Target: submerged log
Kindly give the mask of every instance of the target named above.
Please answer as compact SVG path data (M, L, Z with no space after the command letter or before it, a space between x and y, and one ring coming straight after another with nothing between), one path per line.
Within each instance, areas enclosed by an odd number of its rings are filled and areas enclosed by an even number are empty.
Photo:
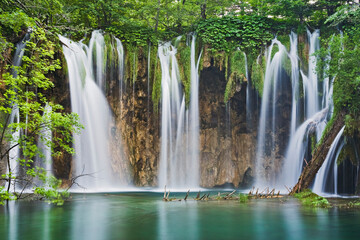
M329 130L327 132L325 136L323 136L323 140L321 144L315 149L313 153L312 158L304 168L302 172L296 185L291 189L290 194L291 195L295 193L300 192L303 190L308 188L313 181L318 171L322 165L329 151L331 145L337 135L341 129L344 125L345 114L346 115L345 111L341 111L337 116Z

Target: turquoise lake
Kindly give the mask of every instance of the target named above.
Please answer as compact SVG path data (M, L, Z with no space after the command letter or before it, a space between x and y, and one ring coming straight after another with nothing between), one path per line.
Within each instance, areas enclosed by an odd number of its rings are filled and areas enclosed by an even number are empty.
M297 200L293 199L250 200L246 205L234 200L220 201L195 201L191 199L184 201L163 202L161 193L119 193L117 194L73 194L72 199L60 207L37 201L25 201L11 202L7 205L0 207L0 239L16 240L25 239L47 240L58 239L196 239L360 239L360 210L332 209L313 209L300 206ZM178 193L177 197L183 197L184 193Z

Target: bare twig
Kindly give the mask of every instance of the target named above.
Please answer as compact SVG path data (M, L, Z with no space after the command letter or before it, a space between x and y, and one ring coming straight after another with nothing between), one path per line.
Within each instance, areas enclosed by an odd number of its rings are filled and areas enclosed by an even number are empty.
M196 197L196 199L199 199L200 197L200 191L199 191Z
M189 195L190 189L189 189L184 199L186 201Z
M285 185L284 185L288 192L290 193L292 191Z

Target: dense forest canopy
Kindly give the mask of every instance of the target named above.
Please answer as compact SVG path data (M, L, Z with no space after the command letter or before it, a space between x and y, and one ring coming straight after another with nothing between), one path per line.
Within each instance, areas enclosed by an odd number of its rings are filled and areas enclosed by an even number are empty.
M207 21L225 16L234 18L246 15L270 18L275 24L274 31L278 31L279 25L284 25L291 28L304 23L314 28L319 27L340 7L342 12L341 16L342 20L351 22L354 16L343 9L354 4L354 1L320 0L316 1L298 0L251 0L247 1L231 0L152 0L143 1L137 0L88 0L55 0L51 1L43 0L3 0L1 5L2 23L6 17L10 22L10 17L14 17L16 24L29 24L25 19L16 17L17 15L24 14L35 21L38 27L53 28L80 36L85 32L93 28L106 30L114 33L124 40L137 45L143 45L149 41L155 41L159 39L167 39L185 32L197 30L198 26L203 26L202 22Z

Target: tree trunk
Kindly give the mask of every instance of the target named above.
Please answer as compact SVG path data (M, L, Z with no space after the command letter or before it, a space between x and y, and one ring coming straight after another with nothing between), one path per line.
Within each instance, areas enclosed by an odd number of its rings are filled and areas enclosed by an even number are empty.
M301 191L308 188L313 181L318 171L322 165L329 151L331 145L338 133L344 125L345 111L341 111L336 117L331 127L325 136L324 136L322 144L315 149L311 159L304 169L299 178L298 182L292 190L291 189L290 195Z
M160 4L161 4L160 0L158 0L158 6L156 16L156 21L154 29L155 32L157 32L158 28L159 20L160 8Z
M205 0L203 4L201 4L200 8L201 6L201 15L202 19L206 19L206 0Z

